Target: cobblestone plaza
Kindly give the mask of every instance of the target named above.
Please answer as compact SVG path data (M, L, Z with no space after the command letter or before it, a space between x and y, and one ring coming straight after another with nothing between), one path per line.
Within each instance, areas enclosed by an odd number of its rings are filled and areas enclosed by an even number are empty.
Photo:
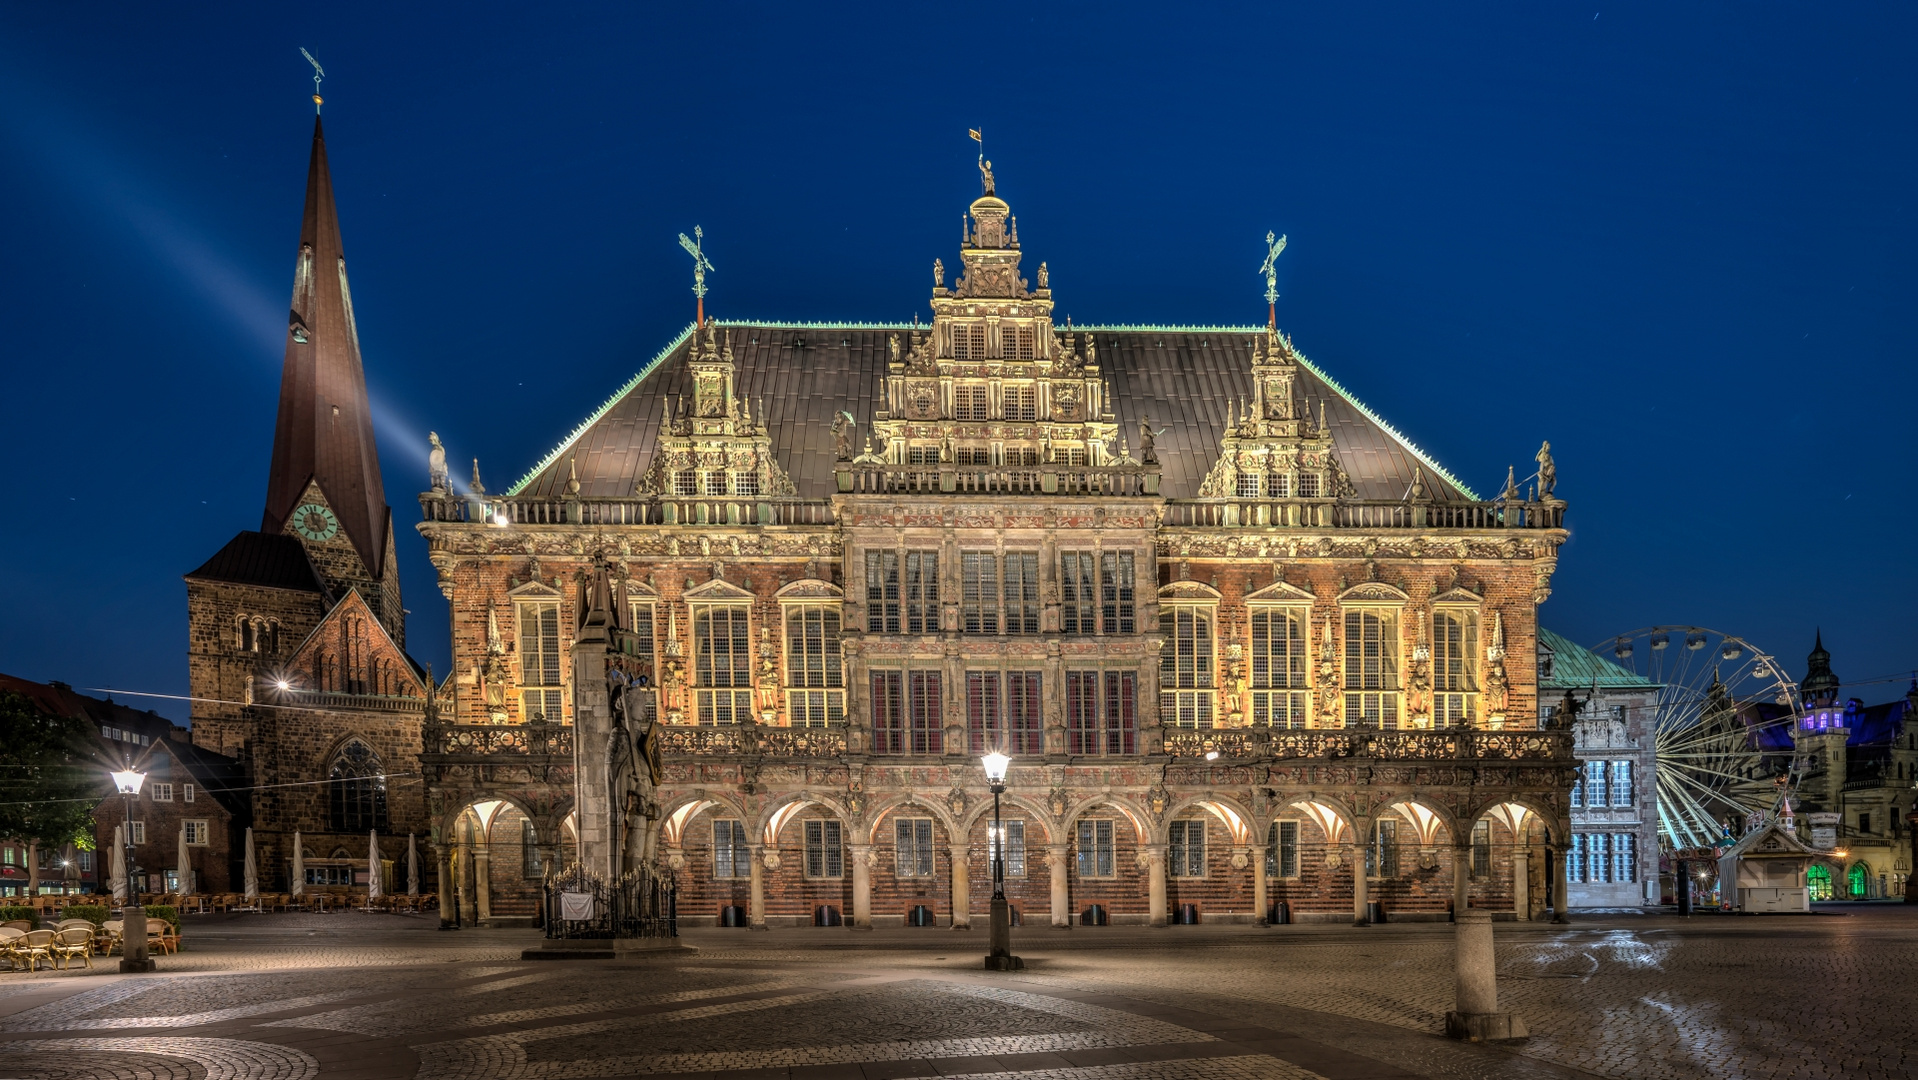
M370 1078L791 1077L1245 1078L1818 1077L1909 1077L1918 1069L1909 972L1918 955L1918 912L1900 905L1850 905L1807 918L1590 916L1570 926L1499 924L1501 1001L1530 1024L1530 1040L1498 1047L1452 1043L1439 1036L1452 994L1451 927L1436 925L1032 929L1017 934L1024 972L981 972L982 934L936 930L696 930L683 939L698 951L616 961L526 962L519 957L537 931L502 929L438 933L432 920L361 914L189 917L186 951L162 958L158 975L121 976L106 962L89 971L12 974L0 983L0 1076L12 1078Z

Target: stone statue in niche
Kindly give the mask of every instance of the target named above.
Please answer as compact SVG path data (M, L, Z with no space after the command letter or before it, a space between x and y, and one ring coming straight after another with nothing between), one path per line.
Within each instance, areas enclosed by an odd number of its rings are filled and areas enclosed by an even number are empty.
M429 432L429 488L435 492L445 492L449 486L448 470L445 450L436 432Z
M1538 496L1541 500L1552 498L1556 482L1556 467L1550 451L1549 441L1544 441L1535 458L1538 465Z

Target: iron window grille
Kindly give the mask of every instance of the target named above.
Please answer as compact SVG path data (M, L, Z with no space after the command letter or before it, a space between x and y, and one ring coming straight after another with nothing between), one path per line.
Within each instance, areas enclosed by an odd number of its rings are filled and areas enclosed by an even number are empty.
M563 686L559 604L557 600L530 600L517 602L519 633L522 720L540 719L559 723L563 717Z
M1252 723L1257 726L1303 728L1307 725L1308 691L1307 616L1304 608L1285 607L1281 608L1254 608L1250 618Z
M935 872L932 820L928 818L900 818L895 820L895 864L896 876L917 878L932 877Z
M1205 822L1201 820L1182 820L1171 822L1168 850L1168 872L1175 877L1204 877L1206 872L1205 857Z
M714 819L713 824L713 836L714 878L719 879L734 879L751 878L751 856L744 823L737 819Z
M744 605L713 605L694 608L695 644L695 693L698 725L719 726L751 723L753 719L750 671L750 646L748 610Z
M1160 621L1164 639L1161 656L1161 724L1167 726L1196 729L1211 729L1214 725L1214 662L1213 615L1211 609L1192 606L1170 606L1161 610Z
M805 850L805 875L810 878L841 878L844 874L844 866L841 823L835 820L808 820L804 824Z

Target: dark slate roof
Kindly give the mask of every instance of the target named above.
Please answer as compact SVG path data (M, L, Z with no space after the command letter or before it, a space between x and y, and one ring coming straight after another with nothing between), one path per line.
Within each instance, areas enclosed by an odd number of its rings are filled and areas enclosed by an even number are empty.
M1537 629L1538 644L1553 653L1552 675L1539 680L1540 690L1586 689L1595 685L1602 689L1657 689L1661 684L1626 669L1540 625Z
M283 534L242 531L203 565L185 576L189 579L261 586L318 593L323 591L304 546L294 537Z
M1860 754L1862 748L1887 748L1901 736L1913 710L1913 704L1905 698L1889 702L1846 710L1848 758ZM1771 703L1754 702L1741 709L1741 718L1754 730L1760 749L1777 752L1790 751L1794 746L1791 734L1791 709Z
M739 386L771 433L775 454L804 498L825 498L833 492L832 417L842 409L854 415L864 438L883 384L891 334L910 332L911 326L740 323L720 321L731 332ZM1113 391L1115 413L1134 452L1142 415L1166 431L1155 443L1164 471L1163 491L1171 498L1192 498L1216 458L1230 403L1250 399L1252 342L1265 328L1073 328L1075 333L1095 333L1099 364ZM667 398L693 392L686 364L690 327L510 490L511 494L543 497L560 495L568 476L567 457L576 456L582 496L627 497L649 464ZM1316 419L1322 401L1340 458L1361 499L1402 500L1411 486L1415 463L1425 465L1429 488L1439 500L1477 497L1308 361L1301 366L1300 394Z

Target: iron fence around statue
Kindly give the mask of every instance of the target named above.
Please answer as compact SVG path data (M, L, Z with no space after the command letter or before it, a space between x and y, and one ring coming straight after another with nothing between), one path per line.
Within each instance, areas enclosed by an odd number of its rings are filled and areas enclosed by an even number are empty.
M545 937L549 939L620 939L677 937L676 887L670 879L663 880L642 867L611 883L575 863L545 880L543 887Z

